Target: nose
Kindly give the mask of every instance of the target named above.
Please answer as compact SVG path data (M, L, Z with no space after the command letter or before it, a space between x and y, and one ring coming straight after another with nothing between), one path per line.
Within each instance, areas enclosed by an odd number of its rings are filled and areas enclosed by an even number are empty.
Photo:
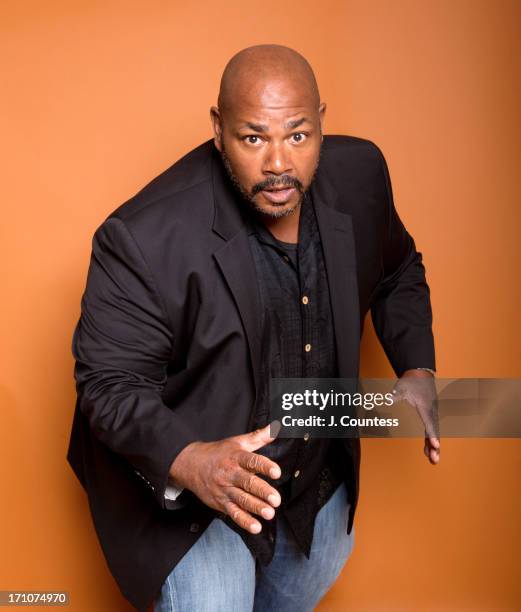
M289 173L293 170L289 153L283 143L272 142L267 148L267 151L263 166L263 173L266 175L279 175Z

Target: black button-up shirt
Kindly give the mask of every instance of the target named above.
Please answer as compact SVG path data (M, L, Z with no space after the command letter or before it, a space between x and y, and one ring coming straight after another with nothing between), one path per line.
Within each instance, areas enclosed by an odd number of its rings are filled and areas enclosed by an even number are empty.
M335 342L327 278L321 243L312 201L308 192L303 199L300 213L298 243L292 244L277 240L253 214L248 217L250 245L255 263L261 300L262 322L261 389L255 409L254 428L261 427L270 422L269 405L269 378L337 377ZM275 511L284 515L303 553L309 558L315 518L318 511L329 498L343 479L342 456L338 440L308 437L296 439L279 438L255 452L269 457L281 467L281 476L278 480L265 479L280 492L283 504ZM269 563L273 555L276 536L276 519L266 520L258 515L254 517L263 525L260 534L251 534L238 526L228 517L224 519L243 539L256 559L265 564Z

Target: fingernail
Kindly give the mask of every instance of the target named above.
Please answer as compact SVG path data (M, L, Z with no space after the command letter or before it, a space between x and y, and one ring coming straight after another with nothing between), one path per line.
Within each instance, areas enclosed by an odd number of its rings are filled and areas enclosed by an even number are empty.
M280 421L276 420L273 420L271 424L270 429L270 433L271 437L277 437L280 431L281 427L282 426Z
M279 498L275 495L273 494L268 497L268 499L269 503L273 506L277 506L279 503Z
M275 509L266 507L261 510L261 513L265 519L271 519L274 515L274 510Z
M280 469L275 468L271 468L270 470L270 474L271 478L276 479L280 477Z
M261 530L261 525L258 523L253 523L250 527L250 531L253 533L259 533Z

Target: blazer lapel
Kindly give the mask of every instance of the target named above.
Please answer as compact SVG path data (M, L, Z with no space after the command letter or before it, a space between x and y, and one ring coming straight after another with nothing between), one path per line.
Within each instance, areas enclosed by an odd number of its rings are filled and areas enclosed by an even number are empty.
M245 331L248 343L255 388L256 398L261 387L260 382L260 355L261 345L260 338L261 306L255 265L249 244L248 228L241 213L243 203L239 201L230 185L218 152L214 149L212 160L212 174L215 208L213 231L221 236L226 242L213 253L216 260L236 303Z
M214 254L216 260L234 297L246 334L249 346L256 391L259 389L260 375L260 298L257 285L255 265L249 247L247 230L243 228L239 232Z
M352 219L351 215L339 211L333 208L339 195L325 176L318 180L318 175L311 188L324 255L328 279L336 340L339 377L356 378L359 372L360 324L356 255Z

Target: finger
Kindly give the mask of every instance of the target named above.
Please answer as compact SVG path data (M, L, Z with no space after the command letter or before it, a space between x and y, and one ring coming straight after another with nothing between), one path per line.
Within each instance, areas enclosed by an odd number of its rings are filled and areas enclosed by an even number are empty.
M233 502L230 500L223 503L223 505L226 513L231 517L234 522L251 533L256 534L260 532L263 526L247 512L243 510Z
M438 464L440 455L439 448L439 442L437 439L429 438L425 438L424 453L429 460L431 464ZM433 439L438 442L438 448L433 448L432 443Z
M426 430L425 431L426 436L428 437L431 442L434 441L438 442L438 437L439 433L437 421L436 420L431 412L427 412L423 418Z
M244 490L236 487L230 487L227 492L230 499L238 506L242 509L255 514L263 516L263 518L269 520L273 518L275 514L275 510L272 506L268 505L261 499L250 494Z
M440 454L439 456L439 451L436 449L431 449L430 452L430 458L432 463L436 464L439 462Z
M250 451L254 451L274 441L280 430L280 421L274 421L262 428L261 428L249 433L238 436L239 439L245 449Z
M438 438L434 437L430 437L429 440L430 446L436 449L440 449L440 442Z
M260 473L273 479L278 479L281 475L281 470L277 463L262 455L247 451L243 451L238 454L237 459L240 466L251 472Z
M281 502L281 497L277 490L271 486L264 480L252 473L241 469L235 471L231 479L232 484L241 489L267 502L274 507L278 507Z

